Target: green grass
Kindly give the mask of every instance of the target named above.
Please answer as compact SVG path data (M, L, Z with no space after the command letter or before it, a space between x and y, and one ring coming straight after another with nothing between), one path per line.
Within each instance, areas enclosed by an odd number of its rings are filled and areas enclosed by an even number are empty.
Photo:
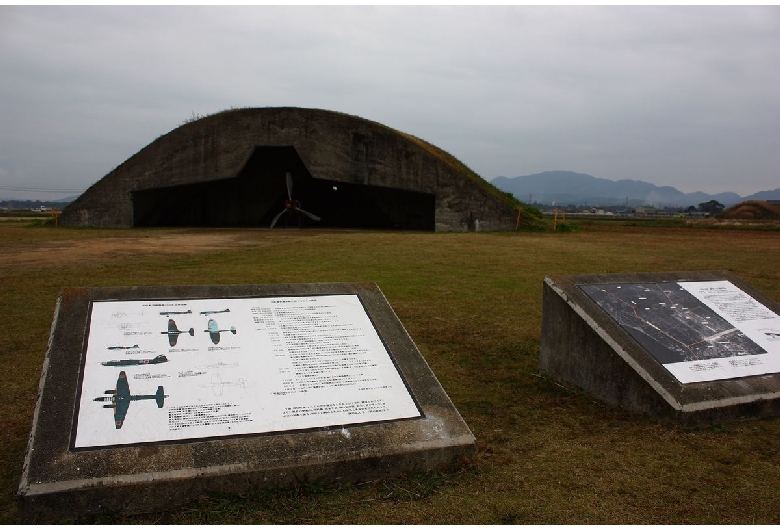
M0 336L0 422L2 426L0 522L11 523L16 519L15 499L57 292L69 286L158 285L372 281L378 284L477 439L478 453L465 467L455 471L422 473L385 481L336 486L304 483L295 488L249 491L241 497L207 496L169 512L133 517L107 514L95 523L300 523L566 524L704 523L780 523L780 419L753 421L688 431L610 407L537 373L543 279L546 275L646 271L724 269L735 273L772 298L780 301L780 233L773 231L706 230L677 227L587 225L573 232L427 234L346 231L250 230L70 230L1 223L0 228L0 293L4 302L3 332ZM64 249L88 242L141 240L199 234L235 239L233 248L181 255L118 252L97 256L85 251L81 260L56 264ZM37 248L49 249L40 262L31 263L24 255Z

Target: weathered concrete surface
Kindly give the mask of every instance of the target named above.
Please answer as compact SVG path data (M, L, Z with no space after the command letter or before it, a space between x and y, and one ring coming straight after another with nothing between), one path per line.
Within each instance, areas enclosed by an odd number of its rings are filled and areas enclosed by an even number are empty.
M476 441L377 286L373 284L296 284L290 285L103 288L65 290L58 300L48 352L44 363L37 405L18 494L22 522L40 522L116 510L128 513L149 512L182 504L205 492L243 492L250 488L283 486L305 481L322 483L363 481L395 476L409 471L438 469L456 465L473 453ZM314 431L260 435L237 438L74 451L69 450L84 345L91 300L110 300L256 297L294 294L358 294L423 414L421 418Z
M323 110L291 108L258 108L226 111L185 124L152 142L96 183L81 196L63 210L58 222L64 226L133 227L133 192L234 178L238 176L257 146L293 146L312 178L435 194L435 231L465 231L473 228L475 218L479 221L480 230L510 230L514 228L517 212L489 185L453 158L433 147L385 126L361 118ZM283 179L283 170L277 177Z
M780 373L708 382L682 384L657 361L612 318L577 286L583 284L700 281L727 280L776 313L780 313L779 305L732 274L722 271L698 271L691 272L633 273L619 274L547 277L544 281L542 333L540 349L540 369L555 379L578 387L606 402L629 410L667 419L686 426L705 425L737 420L780 415Z

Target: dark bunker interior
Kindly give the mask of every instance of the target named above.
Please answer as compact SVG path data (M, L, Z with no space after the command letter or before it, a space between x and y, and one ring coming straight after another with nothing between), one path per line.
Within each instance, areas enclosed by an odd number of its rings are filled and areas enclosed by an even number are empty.
M286 212L279 219L275 227L303 227L420 230L434 231L435 227L435 195L428 193L313 178L293 146L266 147L257 146L252 152L238 175L227 179L135 191L132 195L134 226L201 227L269 227L276 216L284 210L288 194L285 175L288 171L293 177L292 198L298 202L301 209L320 217L320 221L313 220L297 212Z

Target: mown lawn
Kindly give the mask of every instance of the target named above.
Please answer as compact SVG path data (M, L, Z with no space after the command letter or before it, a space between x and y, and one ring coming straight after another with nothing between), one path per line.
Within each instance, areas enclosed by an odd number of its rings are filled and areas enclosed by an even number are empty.
M134 517L107 515L96 521L131 523L453 523L568 523L699 523L780 523L780 418L685 430L603 405L584 394L551 381L538 373L543 278L547 275L670 270L729 270L780 302L780 232L632 226L591 226L575 232L432 234L346 231L250 230L75 230L25 226L21 223L0 223L0 293L3 303L0 343L0 422L2 426L0 522L16 522L15 499L56 297L61 288L75 286L161 285L371 281L378 284L477 439L478 453L463 469L442 473L424 473L381 482L336 486L309 484L282 490L248 492L244 497L207 497L168 512ZM170 255L139 244L137 251L100 253L84 250L83 259L61 259L65 254L107 243L206 237L224 244Z

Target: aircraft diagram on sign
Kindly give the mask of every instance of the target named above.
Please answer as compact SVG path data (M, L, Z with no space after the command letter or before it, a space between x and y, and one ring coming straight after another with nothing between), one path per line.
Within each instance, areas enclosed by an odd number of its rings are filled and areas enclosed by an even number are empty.
M230 309L228 307L227 309L221 310L216 310L204 311L200 312L200 315L208 316L210 315L222 313L229 313Z
M160 315L164 316L179 315L187 314L191 314L192 313L191 309L186 311L168 311L160 312Z
M175 347L177 343L179 335L185 333L189 333L190 336L194 336L194 328L191 328L187 331L183 331L179 330L174 319L169 318L168 323L168 331L160 333L164 335L168 335L170 347Z
M220 333L225 332L230 332L235 335L237 332L235 327L231 325L230 329L220 330L217 322L213 319L209 319L207 327L209 328L203 331L209 333L211 340L216 346L220 341Z
M780 341L780 329L760 329L759 331L763 333L767 338L767 340L772 341Z
M215 396L222 396L226 387L245 388L247 387L246 381L242 378L240 378L236 381L223 381L219 374L214 374L211 379L211 383L203 383L198 385L202 388L211 388Z
M165 363L169 361L165 355L159 355L152 359L130 359L112 360L100 363L104 366L133 366Z
M217 363L209 364L204 366L200 366L197 368L208 368L213 369L230 368L234 368L240 365L238 364L240 363L229 363L219 362Z
M152 395L131 395L126 373L121 370L117 380L115 389L105 391L106 396L102 396L94 399L95 402L108 402L108 405L103 405L103 408L113 409L114 413L115 429L121 429L125 420L131 401L151 400L155 400L158 408L163 408L165 396L163 386L158 386L156 393Z

